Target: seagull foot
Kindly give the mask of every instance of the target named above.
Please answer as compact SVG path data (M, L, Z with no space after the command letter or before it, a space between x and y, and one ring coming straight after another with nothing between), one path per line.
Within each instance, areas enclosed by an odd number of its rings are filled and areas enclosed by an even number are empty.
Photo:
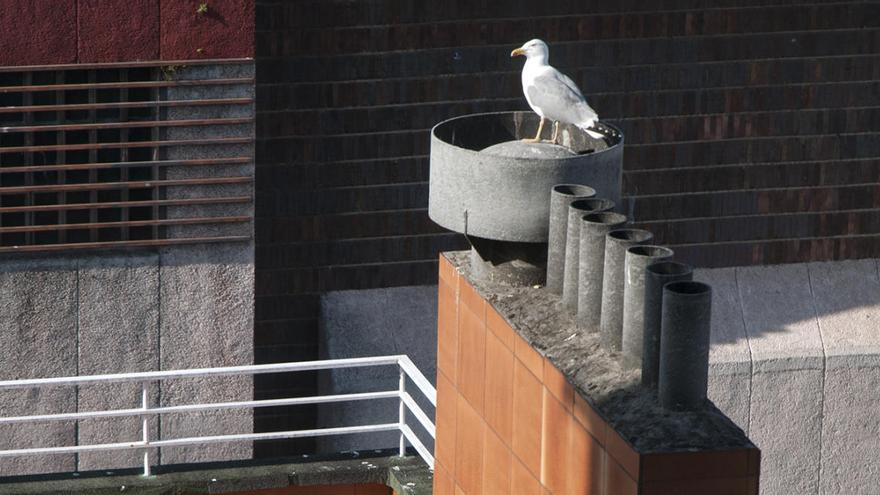
M541 143L545 141L539 138L525 138L527 139L522 139L521 142L528 143Z

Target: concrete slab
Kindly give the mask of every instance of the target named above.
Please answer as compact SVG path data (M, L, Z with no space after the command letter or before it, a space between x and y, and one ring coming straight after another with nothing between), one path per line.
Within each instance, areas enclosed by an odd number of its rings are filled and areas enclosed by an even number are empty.
M352 493L351 484L375 484L386 485L397 493L409 495L431 495L432 489L433 473L419 456L397 457L396 452L371 450L323 458L313 456L294 459L283 459L276 463L259 462L249 463L232 462L198 467L192 469L164 471L148 477L133 473L111 473L79 477L36 477L0 484L0 495L93 494L124 494L145 495L191 493L207 494L238 493ZM367 489L356 489L357 493L386 493Z
M210 245L160 249L160 290L160 363L162 369L226 366L253 363L253 297L254 283L253 250L251 245ZM234 400L249 400L254 396L251 377L222 377L209 379L174 380L163 383L161 390L161 405L167 405ZM164 415L161 424L161 438L252 432L252 414L249 409L220 412ZM161 449L162 464L218 460L251 458L252 450L250 443L230 443L202 446Z
M710 362L718 364L723 363L750 363L751 355L743 318L742 305L738 289L736 271L732 268L700 269L694 271L694 280L706 283L713 288ZM733 366L738 373L739 367Z
M383 289L329 292L322 297L320 344L321 359L328 359L399 354L407 354L433 384L436 376L437 286L418 286ZM396 369L384 367L335 370L322 375L319 384L321 394L355 393L371 390L397 390L398 376ZM319 427L397 421L398 404L395 400L335 404L318 407ZM342 437L330 437L317 439L318 451L327 453L340 451L396 447L398 439L396 432ZM434 407L418 391L410 393L429 417L433 417ZM422 435L422 428L410 414L408 424L430 448L432 444L430 437Z
M749 437L762 451L760 486L762 495L817 494L820 453L820 437L822 416L823 374L821 370L804 370L786 371L777 370L770 372L756 372L752 377L752 383Z
M865 495L877 493L880 482L880 464L876 455L880 448L880 410L877 406L880 402L880 368L853 368L828 369L825 380L825 404L822 437L821 471L819 493L823 495L829 494Z
M86 258L79 263L78 277L79 297L78 311L79 325L78 353L79 357L79 374L84 375L150 371L159 370L159 258L155 253L141 255ZM78 391L78 409L84 411L131 408L141 406L141 388L139 384L111 384L80 387ZM141 419L137 417L125 418L109 418L81 421L78 426L78 440L80 445L140 440L142 433ZM84 470L135 467L142 465L142 451L121 451L110 453L83 453L79 455L78 470ZM157 438L157 420L152 422L152 438ZM156 404L158 386L153 385L152 401ZM152 449L151 456L158 454L157 449Z
M751 380L751 355L744 325L735 269L731 268L721 269L700 269L694 271L694 280L709 284L713 288L709 383L709 398L739 426L747 433L749 429L749 411Z
M748 435L749 431L750 398L751 394L751 376L748 372L742 373L726 373L724 369L720 372L710 363L708 386L708 398L738 426Z
M5 358L0 360L0 379L7 380L67 376L76 375L77 371L77 300L76 262L67 259L51 260L28 260L4 261L0 266L0 285L3 289L3 302L0 306L0 351ZM74 387L37 390L15 390L0 393L0 415L5 416L60 413L76 411L76 393ZM76 441L74 422L54 422L31 425L27 424L0 426L0 449L73 445ZM75 457L71 455L55 455L6 458L0 459L0 472L9 475L69 471L76 470Z
M779 265L773 266L737 268L736 273L739 292L743 307L743 319L751 350L753 362L753 372L774 370L823 369L824 354L816 316L816 311L810 289L809 274L805 265Z
M819 326L829 363L835 367L848 365L859 366L871 365L880 367L880 335L877 330L880 326L880 281L875 260L858 260L809 264L810 279L818 316Z

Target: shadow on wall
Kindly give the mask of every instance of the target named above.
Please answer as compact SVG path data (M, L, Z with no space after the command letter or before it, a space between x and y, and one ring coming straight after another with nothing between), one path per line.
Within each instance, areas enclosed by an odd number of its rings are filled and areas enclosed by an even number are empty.
M880 415L874 405L880 398L876 385L880 370L880 269L877 259L698 270L694 278L712 284L714 291L709 397L744 430L762 451L762 493L860 493L867 487L880 485L880 472L875 469L852 469L874 463L876 449L880 446L876 433L880 425Z
M437 286L416 286L384 289L330 292L323 296L321 302L321 323L319 339L320 359L329 359L407 354L423 374L434 384L436 379L437 315ZM319 375L319 391L320 395L394 390L398 390L398 372L395 366L333 370ZM318 408L317 428L395 422L398 418L398 400L376 400L323 405ZM317 453L328 453L352 450L366 450L397 447L398 435L394 432L367 434L344 437L328 437L317 440ZM429 417L435 416L433 407L409 381L407 387L416 401ZM433 448L433 442L409 413L407 422L429 448Z
M850 354L857 352L876 352L880 347L880 337L872 329L880 320L880 270L877 260L845 261L714 269L696 269L695 278L713 285L713 344L733 345L746 338L752 343L751 350L757 359L791 355L800 352L808 353L823 349Z

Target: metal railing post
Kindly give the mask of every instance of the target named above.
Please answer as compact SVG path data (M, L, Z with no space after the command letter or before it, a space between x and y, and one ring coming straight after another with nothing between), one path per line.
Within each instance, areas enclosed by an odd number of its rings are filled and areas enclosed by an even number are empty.
M403 368L401 366L399 377L399 392L400 396L399 401L399 419L400 427L399 450L399 456L401 457L405 456L405 436L404 429L406 418L406 409L404 401L406 378L406 374Z
M151 472L150 466L149 449L149 415L146 413L149 409L149 382L142 382L142 408L145 412L142 416L142 439L144 444L145 444L143 456L144 476L150 476Z

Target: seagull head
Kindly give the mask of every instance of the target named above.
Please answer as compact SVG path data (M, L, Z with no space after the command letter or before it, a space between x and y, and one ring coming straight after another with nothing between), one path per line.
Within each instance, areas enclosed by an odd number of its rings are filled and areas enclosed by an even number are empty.
M539 39L533 39L523 44L520 48L514 49L511 53L511 57L519 56L523 56L527 57L527 60L540 59L546 63L549 58L549 49L547 44L543 41Z

